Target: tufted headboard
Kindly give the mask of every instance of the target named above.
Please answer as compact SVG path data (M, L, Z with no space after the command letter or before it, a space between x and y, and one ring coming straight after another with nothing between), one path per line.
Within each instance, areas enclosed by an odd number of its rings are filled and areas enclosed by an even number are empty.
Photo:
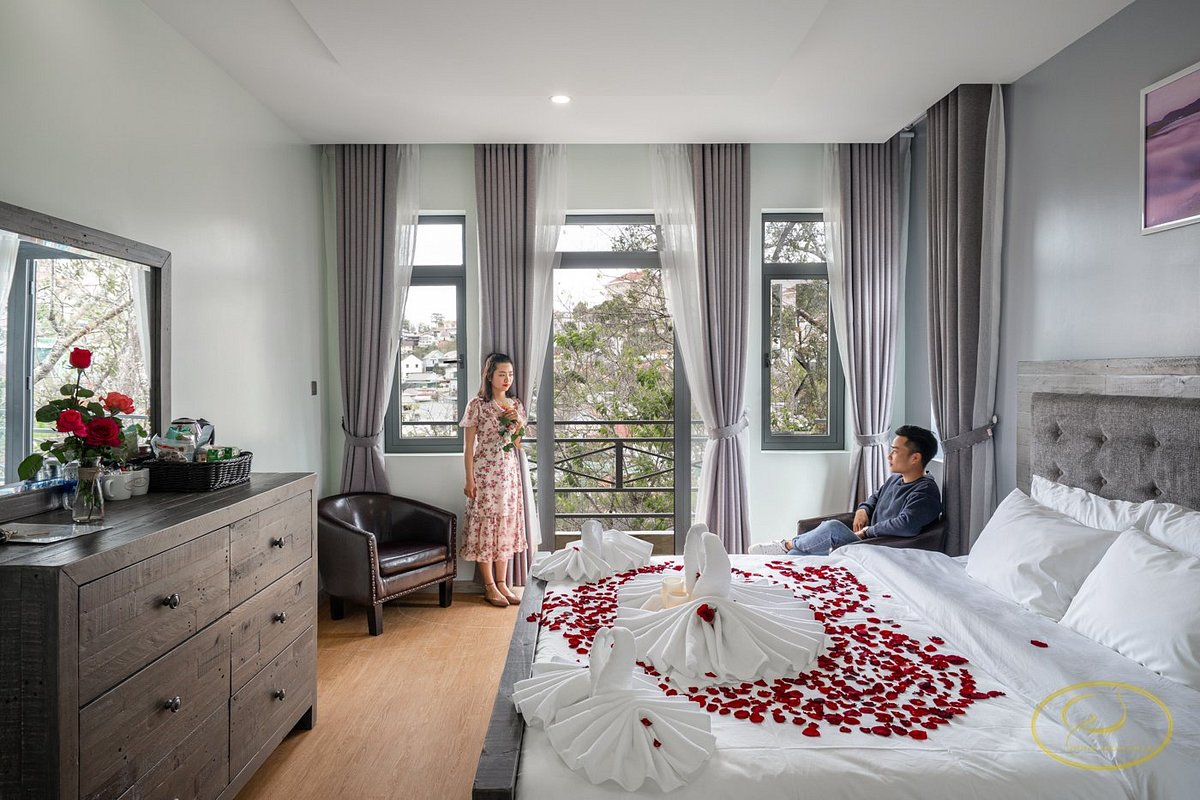
M1033 473L1104 497L1131 501L1160 500L1200 509L1200 358L1167 358L1050 362L1021 362L1018 371L1018 437L1017 484L1027 492Z

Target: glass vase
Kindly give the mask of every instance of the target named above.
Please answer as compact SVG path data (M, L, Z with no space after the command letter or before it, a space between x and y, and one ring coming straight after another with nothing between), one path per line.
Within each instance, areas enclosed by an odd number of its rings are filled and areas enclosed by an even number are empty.
M104 519L104 500L102 486L100 461L99 457L82 458L78 472L78 478L72 510L72 518L75 523L98 523Z

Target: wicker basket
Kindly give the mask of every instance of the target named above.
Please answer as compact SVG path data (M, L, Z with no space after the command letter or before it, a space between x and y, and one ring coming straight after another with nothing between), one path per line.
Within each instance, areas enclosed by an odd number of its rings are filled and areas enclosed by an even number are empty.
M249 482L250 476L252 452L242 452L239 456L226 460L209 463L203 462L170 462L158 460L147 462L150 473L149 492L205 492Z

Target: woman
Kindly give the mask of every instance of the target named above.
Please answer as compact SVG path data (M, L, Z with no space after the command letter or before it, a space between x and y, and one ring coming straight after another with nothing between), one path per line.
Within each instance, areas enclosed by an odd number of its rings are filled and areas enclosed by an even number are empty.
M492 353L484 361L480 391L469 403L460 424L465 430L464 458L466 478L464 493L467 497L467 528L461 552L463 558L476 561L484 583L487 602L499 608L518 603L520 598L506 585L507 566L513 555L526 550L524 505L519 455L526 417L520 402L513 394L514 369L512 361L506 354Z

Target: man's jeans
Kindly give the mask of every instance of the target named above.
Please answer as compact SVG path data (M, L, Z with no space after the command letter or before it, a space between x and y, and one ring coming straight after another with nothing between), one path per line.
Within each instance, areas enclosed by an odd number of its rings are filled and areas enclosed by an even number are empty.
M788 551L787 555L828 555L835 547L860 540L856 534L839 520L824 520L813 530L798 535L792 539L792 548Z

